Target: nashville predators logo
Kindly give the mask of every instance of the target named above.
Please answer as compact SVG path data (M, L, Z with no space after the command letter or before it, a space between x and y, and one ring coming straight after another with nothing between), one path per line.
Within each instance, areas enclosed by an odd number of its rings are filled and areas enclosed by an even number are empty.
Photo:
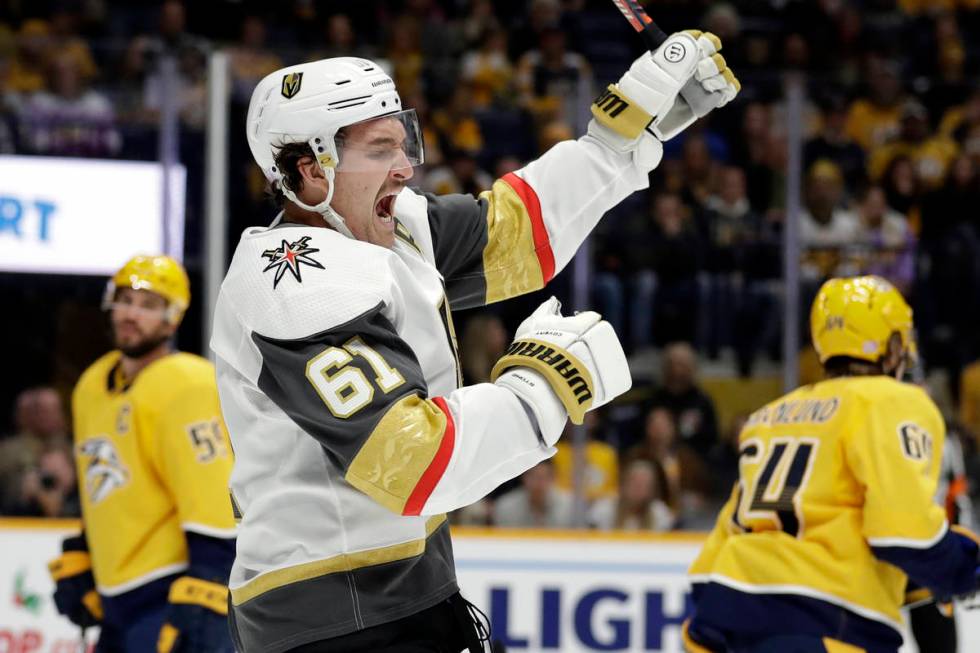
M99 503L115 490L125 485L129 479L129 472L122 463L113 444L108 438L98 437L84 441L79 448L79 455L90 459L85 468L85 484L90 500L93 504Z
M281 94L288 99L293 97L300 91L303 74L302 72L295 72L286 75L283 77L281 89Z
M322 264L309 256L320 249L307 247L311 237L305 236L292 243L282 240L279 248L266 250L260 255L270 261L262 272L267 272L274 269L275 273L273 287L275 289L288 270L298 282L302 283L301 270L301 265L305 264L313 268L324 269Z

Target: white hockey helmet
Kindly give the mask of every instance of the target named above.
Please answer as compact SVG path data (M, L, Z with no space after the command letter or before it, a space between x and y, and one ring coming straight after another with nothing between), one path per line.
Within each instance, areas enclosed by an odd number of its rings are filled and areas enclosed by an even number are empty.
M424 161L421 132L415 110L404 110L392 79L374 62L356 57L337 57L286 67L268 75L259 82L252 94L247 115L247 139L254 159L270 182L277 185L288 199L305 209L320 213L329 224L342 233L352 237L342 218L329 206L334 190L334 170L343 164L343 147L338 144L337 133L343 127L383 117L397 120L404 126L406 135L400 149L409 165L418 166ZM277 150L287 143L308 143L330 184L326 199L315 206L305 205L286 184L274 161Z

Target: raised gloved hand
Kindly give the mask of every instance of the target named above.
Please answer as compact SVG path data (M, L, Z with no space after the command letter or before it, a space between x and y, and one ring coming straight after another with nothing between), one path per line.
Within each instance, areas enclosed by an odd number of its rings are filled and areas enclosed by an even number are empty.
M589 123L589 133L617 151L634 151L640 165L655 167L662 155L661 141L665 141L675 136L697 119L732 100L740 89L740 84L719 53L721 42L715 35L694 30L673 33L656 52L641 55L615 85L611 85L592 105L593 120Z
M557 441L569 417L573 423L581 424L587 411L605 404L631 388L631 378L625 354L611 325L594 312L585 312L570 316L561 316L559 301L553 297L539 306L517 329L514 342L492 370L491 377L494 382L513 391L534 412L543 441L550 447Z
M167 616L158 638L157 653L195 653L203 651L218 653L232 653L227 618L228 589L226 585L189 575L178 577L172 584L169 590Z
M49 573L57 585L53 596L58 612L80 627L85 628L96 625L102 620L103 613L100 598L96 590L94 578L91 569L91 562L84 534L64 539L62 546L63 554L49 563Z

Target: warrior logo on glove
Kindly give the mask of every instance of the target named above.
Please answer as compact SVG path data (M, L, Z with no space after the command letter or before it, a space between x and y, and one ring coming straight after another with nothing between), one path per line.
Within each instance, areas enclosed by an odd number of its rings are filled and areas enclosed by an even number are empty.
M686 49L683 44L675 41L667 45L665 49L664 56L665 60L671 63L677 63L684 59L686 55Z

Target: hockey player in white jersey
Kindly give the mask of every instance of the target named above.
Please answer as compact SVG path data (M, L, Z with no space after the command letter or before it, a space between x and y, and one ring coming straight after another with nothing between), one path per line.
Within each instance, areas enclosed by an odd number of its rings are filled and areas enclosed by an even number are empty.
M218 298L212 338L222 407L236 456L231 486L240 529L230 587L230 621L238 650L246 653L292 651L447 652L483 650L476 628L458 591L445 513L470 503L551 455L565 425L627 390L631 383L624 353L612 328L592 311L563 317L556 300L545 301L517 330L515 342L493 370L494 382L461 387L450 310L481 305L539 289L564 267L605 211L643 187L662 156L662 142L737 94L738 83L717 51L721 45L714 35L688 32L674 34L656 54L646 54L596 101L587 135L559 145L477 197L466 195L433 196L409 188L414 168L424 160L420 130L414 111L404 108L390 77L369 60L339 57L289 67L265 77L254 90L246 121L252 155L283 200L283 210L270 226L244 231Z

